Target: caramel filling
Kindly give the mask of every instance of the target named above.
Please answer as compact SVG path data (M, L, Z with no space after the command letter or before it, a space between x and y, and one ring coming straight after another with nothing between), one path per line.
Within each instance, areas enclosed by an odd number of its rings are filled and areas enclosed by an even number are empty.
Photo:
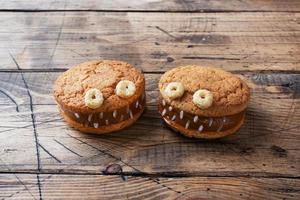
M115 110L111 112L97 112L88 114L80 113L75 112L68 110L61 106L60 108L62 112L68 116L69 118L78 123L82 124L87 127L100 128L98 127L114 124L116 124L129 119L133 119L135 114L139 113L144 107L145 105L145 94L142 94L137 101L125 107L120 108Z
M185 129L196 130L200 132L216 132L225 131L229 129L234 128L242 119L245 113L245 111L243 111L234 115L225 116L221 117L201 117L197 115L191 114L175 108L170 105L166 103L166 101L161 98L159 99L158 108L159 112L167 123L171 121L185 128Z

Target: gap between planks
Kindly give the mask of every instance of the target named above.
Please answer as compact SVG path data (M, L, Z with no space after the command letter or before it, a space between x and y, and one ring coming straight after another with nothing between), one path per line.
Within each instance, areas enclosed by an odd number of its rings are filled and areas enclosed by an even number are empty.
M70 9L66 10L62 9L51 9L45 10L25 9L0 9L0 12L93 12L114 13L246 13L244 12L251 13L260 13L258 12L265 13L300 13L300 11L286 11L266 10L232 10L212 9L203 9L195 10L187 11L189 10L184 11L176 10L142 10L144 9L138 10L109 10L97 9L93 10L87 9L83 10L75 9Z
M43 73L50 72L48 73L55 72L64 72L71 68L50 68L48 69L0 69L0 73ZM271 73L290 74L300 74L300 69L298 70L254 70L256 71L250 70L233 70L229 71L232 73L239 74L258 74L256 73L265 74ZM162 74L166 72L167 71L143 71L144 74Z
M45 170L45 172L41 171L40 172L34 171L0 171L0 175L3 174L24 174L41 175L45 175L49 174L54 175L77 175L81 176L90 175L109 176L113 176L117 175L122 176L143 177L148 178L160 178L158 177L167 178L173 178L196 177L205 177L228 178L258 178L275 179L280 178L297 179L295 180L300 179L300 176L291 176L269 173L271 175L265 175L266 173L237 173L235 172L234 174L228 173L215 173L217 174L209 173L191 173L181 172L183 173L177 172L160 172L156 173L138 172L123 172L113 173L97 172L99 173L93 172L66 172L61 170L53 171L49 170Z

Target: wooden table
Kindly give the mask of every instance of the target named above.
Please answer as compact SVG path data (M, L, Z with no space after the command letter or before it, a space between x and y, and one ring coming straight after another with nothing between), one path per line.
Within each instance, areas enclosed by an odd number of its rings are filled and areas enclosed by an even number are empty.
M108 1L84 0L77 1L39 0L2 0L0 4L0 192L0 199L204 199L300 199L300 43L300 1L294 0L281 1L257 0L250 1L186 0L163 1L159 0L112 0ZM252 89L252 97L245 124L237 134L220 140L206 141L185 138L173 132L164 125L156 110L157 84L162 73L176 66L194 63L204 65L211 65L231 71L247 81ZM75 64L93 59L115 59L127 61L143 70L146 76L147 110L134 126L120 132L99 136L83 134L71 128L61 119L51 93L53 83L60 74Z

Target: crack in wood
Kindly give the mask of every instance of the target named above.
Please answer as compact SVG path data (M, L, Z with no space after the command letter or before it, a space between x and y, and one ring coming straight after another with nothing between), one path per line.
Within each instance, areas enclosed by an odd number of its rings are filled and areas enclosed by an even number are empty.
M171 34L167 31L163 29L158 26L155 26L156 29L162 32L170 37L174 39L177 39L177 37Z
M74 151L62 143L55 139L53 139L55 142L59 144L66 149L72 153L80 157L84 157L83 156Z
M5 92L1 89L0 88L0 92L3 94L13 102L16 106L16 111L19 112L19 108L17 103L14 99L14 98L9 95L9 94Z
M225 144L223 145L227 146L228 149L235 153L239 154L242 159L251 164L251 165L265 173L266 173L266 171L247 158L246 159L245 155L241 154L235 150L235 149L230 146L228 145L230 144ZM284 185L286 185L286 183L279 179L278 180Z
M68 134L70 137L78 141L79 141L84 144L100 152L117 160L126 166L127 166L142 174L149 175L148 173L144 172L129 164L123 161L121 157L114 156L114 155L109 152L110 151L100 149L82 140L77 138L77 137L72 136L69 134ZM150 180L156 183L169 190L177 193L181 193L180 191L174 190L175 189L169 187L164 184L160 183L160 181L149 177L149 181Z
M38 145L49 155L58 162L61 163L62 163L58 158L51 153L50 152L50 151L45 148L45 147L40 144Z
M39 147L39 142L37 133L36 128L34 111L33 106L33 99L29 89L28 85L22 72L21 73L21 77L22 79L27 92L27 94L29 98L30 104L31 118L34 135L36 151L37 163L38 172L39 171L41 170L41 165ZM39 176L37 176L38 187L39 193L39 199L41 200L43 199L42 196L41 184L40 183ZM19 65L13 55L9 52L9 54L11 58L15 64L18 70L20 70L21 69Z
M36 199L27 186L27 184L26 186L17 175L16 173L12 172L11 168L0 158L0 160L3 164L9 171L10 172L12 173L20 184L24 186L24 190L28 191L29 194L35 199ZM10 198L14 196L16 194L12 194L8 197ZM21 189L20 191L22 191Z
M32 126L32 124L28 125L19 127L14 127L11 129L0 131L0 133L2 133L12 131L18 129L27 128ZM57 119L51 120L47 120L39 123L36 123L36 125L41 125L49 122L60 121L61 121L61 118ZM26 105L28 104L24 104L22 105Z
M186 57L182 57L182 59L203 59L218 60L241 60L238 58L233 58L219 57L208 57L194 56L184 56Z
M49 61L46 68L48 68L50 65L53 59L53 57L56 51L56 49L60 40L62 31L63 29L64 24L65 16L66 13L64 11L62 21L59 31L55 45L55 46L53 50L49 59Z

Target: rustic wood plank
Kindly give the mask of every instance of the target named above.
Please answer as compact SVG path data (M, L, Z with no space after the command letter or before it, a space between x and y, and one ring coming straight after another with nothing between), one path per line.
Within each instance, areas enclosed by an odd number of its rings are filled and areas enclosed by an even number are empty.
M146 72L162 72L179 65L191 64L214 65L232 71L279 70L283 71L300 70L299 53L299 47L300 13L281 13L273 12L263 13L259 12L251 13L153 13L148 14L121 12L114 13L92 12L22 12L18 13L10 12L0 13L0 61L0 70L17 69L13 57L21 69L64 69L78 63L93 59L118 59L130 62Z
M43 199L59 199L63 198L74 199L158 199L197 199L200 197L206 199L242 199L264 199L268 196L268 199L299 199L300 179L291 179L281 178L277 179L261 178L247 178L239 177L235 178L215 177L201 177L181 178L145 177L123 176L124 177L117 176L89 175L68 175L42 174L41 177L41 195ZM13 174L0 174L0 198L17 199L31 199L39 197L36 180L36 175L32 174L18 174L18 177L27 188L27 190Z
M100 1L92 0L79 0L75 1L69 0L50 0L46 1L38 0L12 0L1 2L0 10L72 10L91 10L122 11L126 10L127 11L199 11L203 12L210 11L218 12L235 11L300 11L300 3L296 0L287 0L283 1L277 0L268 1L260 0L248 0L244 1L232 0L227 0L226 3L216 0L204 1L206 0L173 0L169 1L157 0L142 0L144 1L136 0L127 1L121 0Z
M23 74L31 94L34 106L33 108L38 136L41 165L41 172L62 173L101 173L112 164L119 164L125 173L152 174L194 175L231 176L258 176L299 177L300 164L299 154L300 90L299 92L300 74L285 74L269 73L265 74L245 73L241 77L245 79L252 88L252 99L248 110L246 123L237 134L221 140L209 142L184 138L165 127L162 123L155 106L158 93L157 84L160 74L146 74L147 110L143 116L134 126L121 132L100 136L82 134L69 127L62 120L50 94L54 81L60 73L48 73L41 72ZM24 89L20 81L19 73L2 73L0 75L0 80L5 80L6 84L0 84L1 90L10 91L12 98L22 99L22 106L29 108L29 100L20 92ZM21 116L15 110L15 103L5 101L6 97L0 95L0 101L11 109L3 112L12 112L8 115L1 115L1 126L3 120L13 125L14 129L2 134L3 142L15 132L17 125L10 123L18 120ZM37 164L35 155L25 157L21 154L16 154L11 156L6 155L4 162L9 163L13 171L22 171L28 169L22 169L22 163ZM20 131L22 135L28 137L32 140L32 130L25 129ZM8 172L7 168L1 167L1 171ZM17 143L19 149L25 148ZM36 171L36 167L32 167L31 171ZM1 111L5 107L1 106Z
M0 174L0 199L39 199L39 194L37 180L37 175L35 174Z

